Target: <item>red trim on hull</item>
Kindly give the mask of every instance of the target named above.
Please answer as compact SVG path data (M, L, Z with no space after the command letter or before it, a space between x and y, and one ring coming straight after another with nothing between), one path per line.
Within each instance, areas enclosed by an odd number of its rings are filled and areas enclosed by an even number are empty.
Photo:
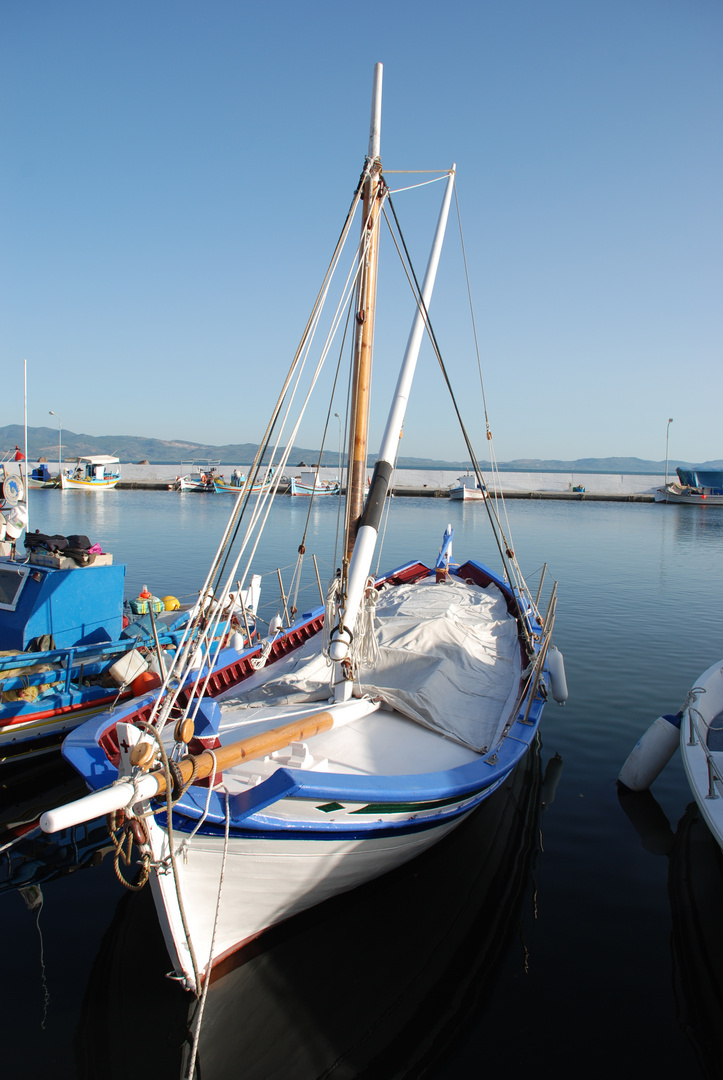
M101 711L108 702L115 700L116 695L112 693L104 697L95 698L92 702L87 702L70 705L35 713L25 713L6 720L0 720L0 733L11 728L16 725L28 724L55 717L59 717L91 710ZM132 696L132 691L127 691L120 696L119 700L129 700Z

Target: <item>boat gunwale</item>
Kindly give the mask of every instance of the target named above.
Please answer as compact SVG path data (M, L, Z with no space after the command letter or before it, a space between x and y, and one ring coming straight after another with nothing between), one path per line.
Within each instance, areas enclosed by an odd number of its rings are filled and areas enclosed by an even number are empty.
M528 751L537 731L547 696L548 675L545 668L531 701L532 686L517 700L515 717L510 716L498 741L473 761L437 771L414 774L366 775L311 771L280 766L261 784L231 796L234 807L231 825L235 835L238 831L237 821L253 819L253 833L269 834L278 828L278 819L263 817L265 807L287 796L311 800L400 803L433 802L442 798L467 800L455 813L468 812L470 798L484 799ZM84 775L89 786L96 790L109 784L118 774L110 755L115 752L116 725L150 713L156 694L129 703L125 710L97 718L92 733L87 723L71 732L63 744L63 756ZM533 632L533 608L520 612L512 587L486 565L470 560L449 570L454 577L482 588L494 583L502 592L510 614L518 624L524 618ZM193 786L174 807L187 821L200 818L208 801L206 816L210 834L226 819L221 794ZM320 630L323 623L323 606L303 614L276 644L281 646L274 660L293 651ZM377 579L377 585L413 583L436 572L419 560L410 560ZM293 823L298 832L340 835L338 818L327 823ZM450 818L450 811L418 819L415 825L407 819L394 825L387 820L385 828L416 827ZM238 680L239 684L253 671L250 661L261 649L256 643L242 652L236 663L248 661L248 671ZM349 834L367 835L379 828L379 822L357 823ZM522 633L517 637L522 656L527 659ZM234 663L215 672L218 677ZM535 649L538 653L542 644L535 638ZM296 636L298 641L283 649ZM209 732L198 737L209 740Z

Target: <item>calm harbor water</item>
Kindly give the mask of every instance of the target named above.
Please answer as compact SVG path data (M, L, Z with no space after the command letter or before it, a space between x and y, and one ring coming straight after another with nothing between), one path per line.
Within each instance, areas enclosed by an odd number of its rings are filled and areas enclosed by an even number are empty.
M722 1026L709 986L723 970L716 921L705 918L723 899L720 855L686 809L692 799L677 755L653 786L654 800L619 801L615 778L634 742L658 715L679 708L696 677L722 655L723 509L653 504L517 501L509 505L511 534L519 560L533 586L544 561L560 585L555 640L565 657L571 699L565 708L548 705L541 729L541 745L511 785L428 858L289 924L211 988L201 1041L198 1076L260 1078L455 1078L487 1075L589 1077L657 1075L718 1076L721 1046L706 1035L705 1021ZM4 1076L68 1077L181 1076L193 1004L164 974L169 968L147 891L127 895L116 881L100 828L84 842L60 848L32 832L4 852L0 884L5 1025ZM30 527L49 533L85 533L127 565L126 595L133 598L146 583L154 594L190 598L199 587L230 507L229 497L127 490L89 498L85 493L33 492ZM498 564L484 508L434 499L396 499L387 529L382 569L414 557L435 558L447 522L455 527L455 555ZM263 618L275 613L275 567L288 579L307 518L308 506L279 496L271 514L269 544L256 569L264 574ZM20 816L19 808L42 785L70 798L76 781L61 765L48 765L31 776L1 775L0 829ZM312 509L305 546L318 555L323 583L333 568L336 504L330 499ZM308 558L299 610L319 602Z

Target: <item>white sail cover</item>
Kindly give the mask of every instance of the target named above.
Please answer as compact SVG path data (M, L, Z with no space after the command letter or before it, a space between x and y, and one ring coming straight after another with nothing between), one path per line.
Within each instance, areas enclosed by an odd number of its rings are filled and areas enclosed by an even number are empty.
M355 693L379 697L392 709L475 750L484 751L493 745L515 703L521 670L516 621L509 615L502 592L493 584L485 589L453 579L437 583L430 577L421 583L391 587L380 592L375 613L375 635L379 651L377 662L361 668ZM331 667L319 650L319 640L313 639L295 653L254 675L239 698L249 704L277 705L329 699ZM223 709L233 709L232 699L221 704Z

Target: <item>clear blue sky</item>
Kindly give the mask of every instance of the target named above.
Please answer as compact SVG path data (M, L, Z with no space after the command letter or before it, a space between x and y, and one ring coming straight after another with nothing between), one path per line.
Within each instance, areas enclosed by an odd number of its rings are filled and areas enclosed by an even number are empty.
M437 3L409 0L384 5L278 2L9 0L0 6L1 200L0 359L4 376L0 424L22 422L22 360L29 359L29 424L53 426L52 408L68 429L93 434L141 434L219 444L257 440L281 373L288 365L360 171L367 142L373 63L385 63L382 160L388 169L458 166L458 186L489 408L498 458L664 457L666 420L672 416L670 457L701 461L723 457L721 414L723 315L722 157L723 5L717 0L510 0ZM454 459L465 455L427 348L413 395L402 453ZM484 453L481 423L472 403L473 358L443 271L458 258L459 242L451 231L431 312L448 365L463 364L459 389L475 442ZM384 386L406 338L411 313L407 303L380 318L378 345ZM311 428L302 430L301 445L319 443ZM418 248L425 252L433 219Z

